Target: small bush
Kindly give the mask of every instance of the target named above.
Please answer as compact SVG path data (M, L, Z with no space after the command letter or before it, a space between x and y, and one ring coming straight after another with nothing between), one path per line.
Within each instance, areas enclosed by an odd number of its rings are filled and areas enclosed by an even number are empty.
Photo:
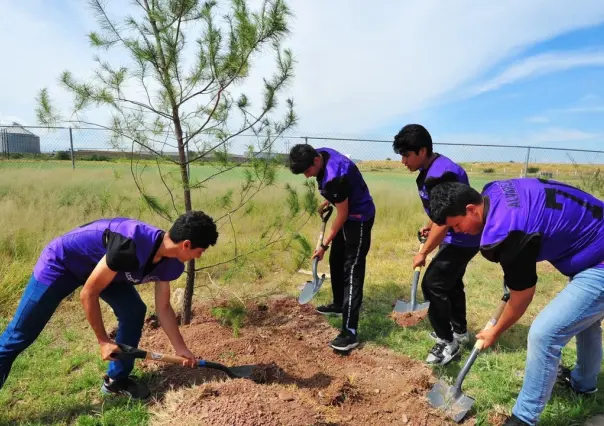
M85 161L111 161L111 158L105 155L93 154L94 155L82 157L81 159Z
M57 151L55 154L55 159L60 160L69 160L71 159L70 152L68 151Z
M528 167L527 170L528 173L538 173L540 170L540 168L536 167Z
M246 315L246 307L237 301L229 301L226 306L221 306L212 308L211 312L214 317L223 325L232 327L234 337L238 337L241 326Z
M495 169L493 168L485 168L487 169L483 169L483 173L490 174L494 173L495 171Z

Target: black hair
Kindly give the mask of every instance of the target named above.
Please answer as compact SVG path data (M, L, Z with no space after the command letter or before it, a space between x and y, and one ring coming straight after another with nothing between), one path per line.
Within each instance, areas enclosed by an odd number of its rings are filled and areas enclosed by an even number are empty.
M218 235L216 224L210 216L201 211L189 211L177 218L169 231L170 239L176 243L186 240L190 240L193 248L202 248L206 249L211 245L215 245L217 241Z
M433 151L433 147L431 135L425 127L419 124L409 124L404 126L394 138L393 147L394 152L401 155L407 152L412 151L418 154L421 149L425 147L428 156L432 155Z
M289 159L289 167L291 172L295 174L299 174L304 173L307 169L313 165L314 159L320 155L311 145L305 144L297 144L290 150Z
M482 195L472 187L462 183L456 182L447 182L436 185L432 188L429 194L430 202L430 219L435 223L439 225L444 225L446 221L447 217L462 216L466 216L466 206L470 204L479 205L482 203Z

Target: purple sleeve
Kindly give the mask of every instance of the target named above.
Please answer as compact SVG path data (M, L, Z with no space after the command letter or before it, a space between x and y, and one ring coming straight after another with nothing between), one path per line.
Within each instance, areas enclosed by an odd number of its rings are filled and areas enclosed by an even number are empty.
M425 181L425 185L428 191L435 186L441 183L450 182L458 182L466 184L469 183L466 172L460 167L453 163L442 163L434 164L428 171Z

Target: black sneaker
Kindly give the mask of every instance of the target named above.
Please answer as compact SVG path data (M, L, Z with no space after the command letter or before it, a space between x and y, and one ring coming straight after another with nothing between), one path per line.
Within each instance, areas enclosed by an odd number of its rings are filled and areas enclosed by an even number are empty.
M348 351L358 346L359 342L356 334L354 334L347 330L341 332L336 338L329 343L329 346L336 350L343 351Z
M341 306L336 305L332 303L327 305L320 306L316 308L316 311L322 314L327 315L331 314L332 315L341 315L343 311Z
M521 420L513 414L512 415L512 416L507 419L503 426L529 426L529 424Z
M150 391L148 387L141 382L137 381L130 377L124 379L116 380L111 379L105 374L101 391L102 393L108 395L116 395L127 396L133 399L139 399L143 400L146 399L150 396Z
M576 391L572 385L571 376L571 372L570 368L565 367L559 364L557 375L557 383L561 384L574 392L578 395L588 395L596 393L599 389L595 388L585 391Z

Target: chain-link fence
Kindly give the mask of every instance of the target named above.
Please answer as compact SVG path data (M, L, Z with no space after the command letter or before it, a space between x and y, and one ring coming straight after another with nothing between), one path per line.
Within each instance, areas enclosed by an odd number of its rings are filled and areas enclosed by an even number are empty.
M135 132L136 138L127 136L116 137L114 132L104 129L31 127L14 125L0 128L0 168L22 167L43 168L83 168L118 167L135 159L171 162L175 164L182 162L174 133ZM604 167L604 151L481 144L449 144L435 142L434 150L463 165L469 175L487 180L491 180L505 177L536 176L571 181L598 176L600 168ZM364 172L406 171L400 163L400 156L393 153L391 140L352 139L300 136L279 137L271 141L268 147L265 139L252 135L241 135L231 138L227 144L216 147L216 140L207 135L194 135L183 153L184 161L194 166L203 166L203 162L212 161L219 152L233 162L246 162L251 157L277 156L285 160L291 147L299 143L308 143L315 147L330 147L347 155L356 162Z

